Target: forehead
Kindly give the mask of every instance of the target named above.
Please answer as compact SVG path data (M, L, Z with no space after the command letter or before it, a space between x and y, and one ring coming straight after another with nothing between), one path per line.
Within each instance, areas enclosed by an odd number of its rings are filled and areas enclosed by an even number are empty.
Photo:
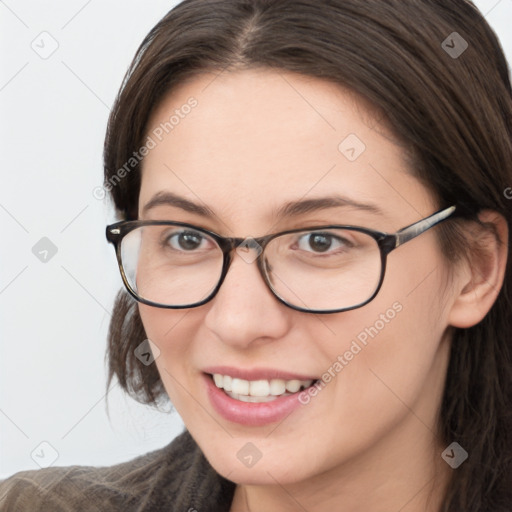
M169 191L208 206L228 222L254 226L271 215L285 202L305 197L312 198L337 193L359 201L395 205L399 196L418 196L413 199L427 210L428 198L424 189L408 172L403 149L395 143L387 130L376 122L374 114L365 102L352 93L330 82L291 73L263 70L248 70L226 73L201 75L169 93L151 115L147 128L147 135L155 144L144 159L139 210L158 192ZM401 206L407 208L407 200Z

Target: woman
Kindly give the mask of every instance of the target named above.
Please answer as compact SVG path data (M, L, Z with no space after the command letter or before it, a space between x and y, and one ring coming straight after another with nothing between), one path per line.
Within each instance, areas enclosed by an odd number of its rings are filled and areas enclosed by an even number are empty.
M496 37L475 7L466 0L326 0L319 2L280 0L186 0L175 8L150 32L136 55L112 111L105 144L105 183L121 221L107 228L107 239L114 244L126 289L118 295L109 335L110 380L116 376L123 388L141 402L156 405L169 399L182 418L187 430L165 448L110 468L55 468L19 473L1 484L5 510L179 510L253 512L265 510L480 511L510 511L512 374L509 233L512 174L512 103L507 64Z

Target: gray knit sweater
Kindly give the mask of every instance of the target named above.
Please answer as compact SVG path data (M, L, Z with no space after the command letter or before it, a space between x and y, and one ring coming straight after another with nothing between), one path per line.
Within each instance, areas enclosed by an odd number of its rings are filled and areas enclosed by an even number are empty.
M79 466L53 467L37 470L21 471L0 482L0 512L102 512L109 511L138 512L160 511L171 512L228 512L236 485L216 473L186 429L185 431L166 446L126 462L108 467Z

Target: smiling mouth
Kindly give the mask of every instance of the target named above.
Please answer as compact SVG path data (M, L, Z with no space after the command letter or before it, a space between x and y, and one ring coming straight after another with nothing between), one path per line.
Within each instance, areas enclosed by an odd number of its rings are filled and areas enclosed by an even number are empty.
M239 401L253 403L261 403L273 401L279 398L292 395L300 392L314 385L319 380L303 380L293 379L289 380L277 379L272 379L246 380L216 373L217 374L208 374L217 388L221 389L231 398Z

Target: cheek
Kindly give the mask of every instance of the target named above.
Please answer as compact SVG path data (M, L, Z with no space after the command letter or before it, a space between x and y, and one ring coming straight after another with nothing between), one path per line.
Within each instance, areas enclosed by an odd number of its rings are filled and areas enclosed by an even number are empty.
M178 349L178 343L171 343L171 340L176 340L174 335L180 323L187 314L187 310L171 310L149 306L139 303L139 312L148 338L157 344L162 353L167 352L169 350Z
M435 254L422 253L422 260L414 264L404 265L405 261L414 261L413 255L404 253L401 258L390 259L385 282L377 297L365 307L326 320L332 332L331 341L323 344L331 362L324 371L336 376L331 379L334 385L327 384L326 390L331 387L331 402L340 406L323 412L348 425L347 414L354 420L353 425L367 425L370 430L377 428L374 420L377 413L383 423L395 421L406 412L408 407L418 406L427 414L435 408L442 392L449 351L443 337L446 327L446 298L443 293L446 276Z
M193 328L190 321L193 316L190 310L171 310L153 307L139 304L139 311L145 331L149 339L157 346L160 352L155 362L165 388L173 405L178 409L179 395L180 383L188 381L187 373L190 369L188 362L190 358L190 341Z

